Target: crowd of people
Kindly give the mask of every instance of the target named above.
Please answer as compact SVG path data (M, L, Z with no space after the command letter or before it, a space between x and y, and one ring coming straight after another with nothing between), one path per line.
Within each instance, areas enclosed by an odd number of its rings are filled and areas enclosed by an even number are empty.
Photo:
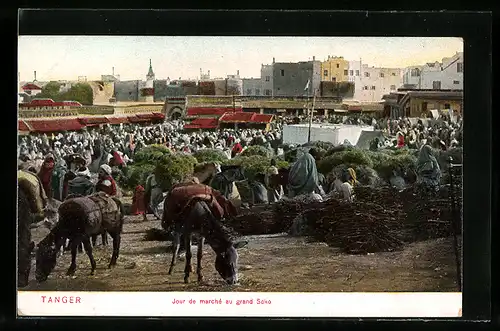
M77 132L68 132L53 134L36 134L20 137L18 149L19 159L19 169L31 171L37 173L48 197L61 201L73 195L88 195L100 190L110 195L121 195L120 190L113 176L113 169L122 168L133 162L135 153L150 144L161 144L175 151L191 153L204 149L219 149L225 153L229 159L241 153L249 146L258 145L274 150L276 155L281 154L278 150L282 142L282 127L290 123L290 118L278 118L272 129L268 131L253 129L208 131L200 132L184 132L182 120L150 125L127 124L90 128ZM419 181L434 187L438 185L441 174L438 163L432 153L431 147L445 149L462 146L462 119L443 116L437 119L376 119L368 115L354 116L342 116L334 115L327 118L319 117L314 120L333 123L373 125L375 129L382 131L387 139L383 142L376 138L370 143L370 150L376 150L388 146L416 148L420 149L417 167ZM290 167L289 174L288 197L311 194L322 197L333 193L349 201L353 198L353 187L357 182L355 170L351 168L331 178L326 178L317 171L316 164L319 156L306 152ZM259 180L254 182L257 202L276 202L284 196L283 184L272 184L271 177L279 175L274 158L267 172L259 175ZM153 202L153 212L158 217L157 207L161 200L161 189L152 174L143 186L136 187L136 196L148 195ZM137 207L135 212L145 214L144 207ZM308 120L295 117L294 122Z

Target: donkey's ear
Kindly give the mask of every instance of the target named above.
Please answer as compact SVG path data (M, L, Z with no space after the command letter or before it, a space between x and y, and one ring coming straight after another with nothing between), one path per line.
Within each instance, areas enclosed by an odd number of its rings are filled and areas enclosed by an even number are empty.
M238 241L240 242L236 242L233 246L235 249L239 249L245 247L248 243L248 241Z

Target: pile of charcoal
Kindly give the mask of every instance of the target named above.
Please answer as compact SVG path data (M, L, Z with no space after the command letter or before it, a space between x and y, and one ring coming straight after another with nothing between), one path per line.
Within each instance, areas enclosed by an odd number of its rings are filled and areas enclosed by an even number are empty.
M391 209L376 203L358 201L354 203L343 202L335 199L331 199L322 203L323 207L314 210L310 209L305 212L305 216L309 227L315 229L313 237L317 240L326 242L330 246L338 247L343 252L351 254L364 254L378 252L400 250L403 244L400 238L400 228L401 224L399 221L400 211L396 209Z

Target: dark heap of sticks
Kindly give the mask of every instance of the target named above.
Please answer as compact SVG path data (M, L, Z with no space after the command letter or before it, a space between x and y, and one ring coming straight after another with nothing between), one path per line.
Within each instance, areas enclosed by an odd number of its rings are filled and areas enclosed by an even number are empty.
M401 192L401 197L406 215L404 219L405 235L405 241L409 242L420 241L438 238L447 237L453 235L453 229L451 221L451 203L449 197L449 187L445 187L440 192L423 191L417 187L413 187Z
M163 229L153 228L149 228L151 229L146 230L146 232L143 239L145 241L172 241L172 234Z
M314 228L314 233L313 237L317 240L326 242L328 245L338 247L345 253L354 254L362 254L386 251L392 251L400 249L403 243L397 230L400 228L398 219L400 215L400 211L396 209L391 209L376 203L360 201L355 203L351 203L343 202L335 199L331 199L322 203L322 208L308 209L305 213L309 228Z
M270 234L279 233L279 224L275 223L273 205L266 204L264 205L257 205L248 210L241 209L239 215L233 218L225 220L225 225L226 225L235 231L240 235L249 235Z
M309 202L309 203L296 199L290 200L282 200L274 204L275 222L278 224L279 232L287 232L292 225L296 217L304 213L306 209L310 209L314 208L319 203Z

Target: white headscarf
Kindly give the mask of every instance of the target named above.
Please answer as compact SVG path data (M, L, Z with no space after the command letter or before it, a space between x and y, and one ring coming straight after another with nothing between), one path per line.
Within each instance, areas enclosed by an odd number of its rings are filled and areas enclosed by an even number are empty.
M100 170L103 170L107 175L111 175L112 174L112 170L110 166L106 164L104 164L100 166Z

